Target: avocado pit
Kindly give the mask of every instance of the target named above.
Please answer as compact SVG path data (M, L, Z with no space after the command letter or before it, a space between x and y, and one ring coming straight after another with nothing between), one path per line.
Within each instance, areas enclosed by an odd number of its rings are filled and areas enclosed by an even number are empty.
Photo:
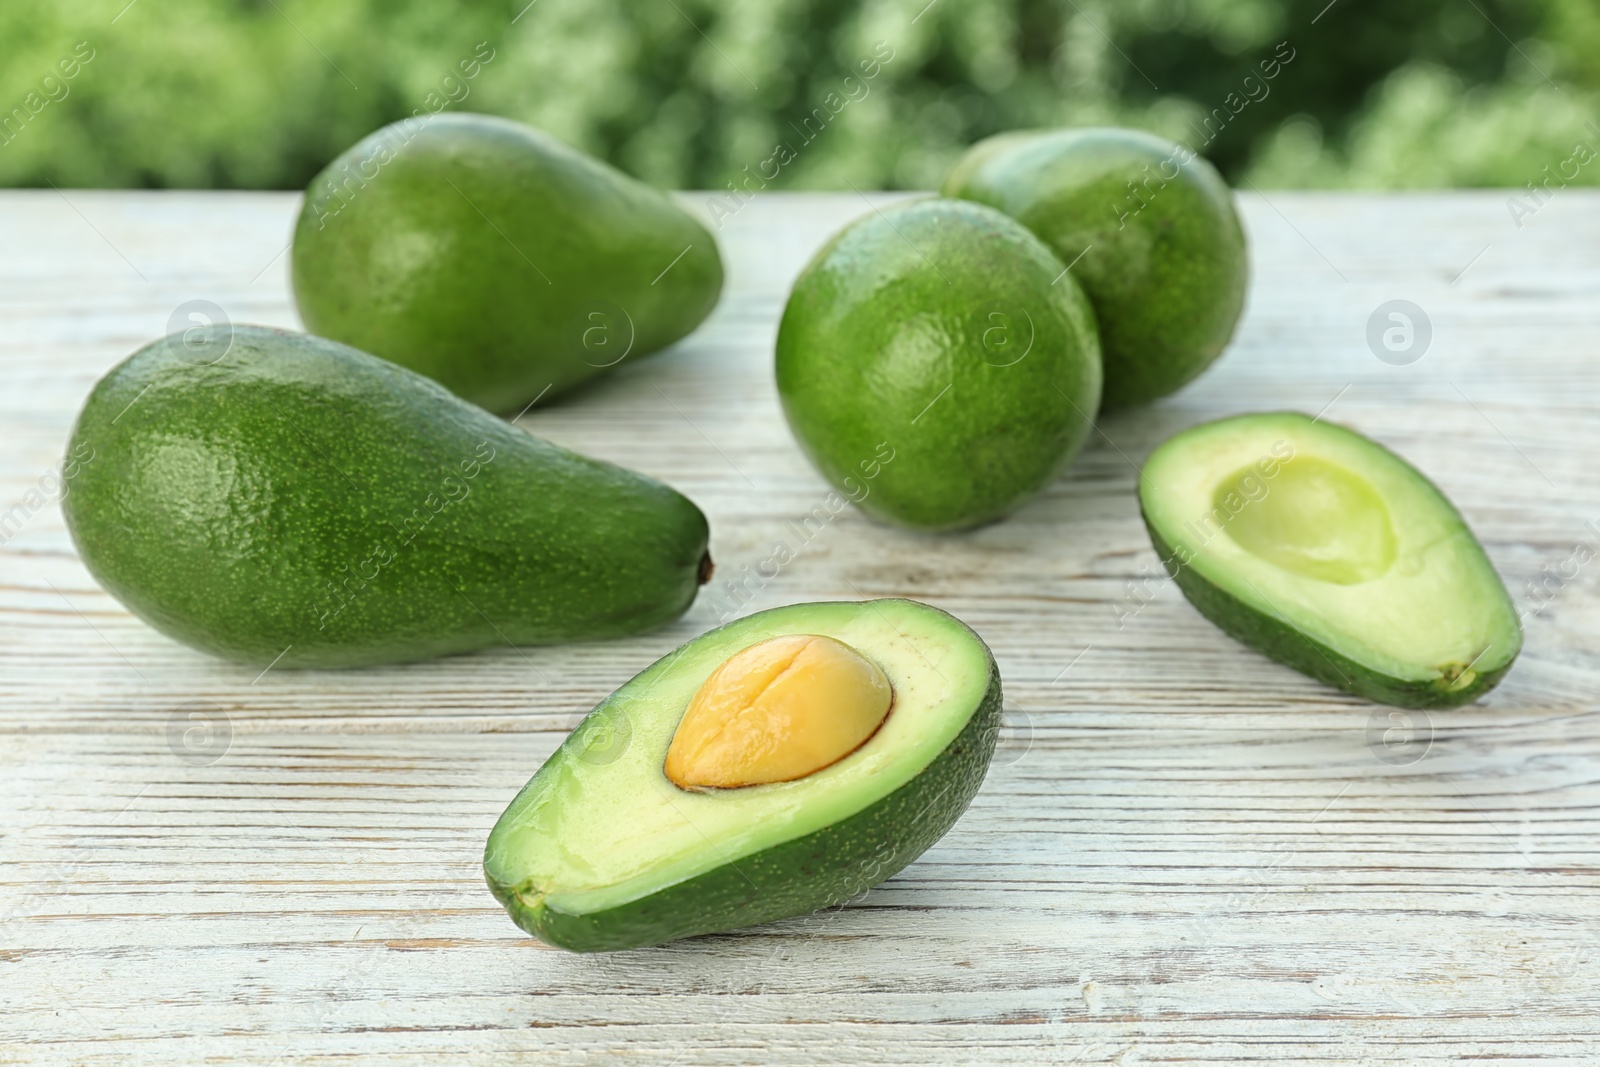
M728 658L706 680L692 698L670 744L663 769L668 779L684 790L725 789L797 780L830 766L862 746L883 725L893 701L893 690L883 671L850 646L826 635L790 634L753 644Z

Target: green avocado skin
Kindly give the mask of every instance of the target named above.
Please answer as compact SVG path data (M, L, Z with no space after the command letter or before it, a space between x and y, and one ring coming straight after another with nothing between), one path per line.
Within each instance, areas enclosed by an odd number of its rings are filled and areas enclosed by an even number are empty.
M943 195L984 202L1021 221L1068 263L1095 307L1103 353L1105 378L1103 407L1108 410L1142 404L1174 392L1200 374L1226 348L1240 315L1249 283L1246 241L1226 184L1210 164L1187 148L1139 131L1109 127L1004 133L978 143L953 167L942 187Z
M777 386L788 422L801 446L827 480L872 517L925 531L968 528L999 518L1040 492L1059 476L1089 434L1100 401L1101 367L1093 310L1063 264L1028 230L992 208L960 200L922 199L870 214L850 225L820 250L795 283L781 320L776 347Z
M312 336L257 327L209 327L205 363L195 362L177 334L135 352L96 384L73 430L70 454L95 457L77 466L62 503L66 522L84 563L102 586L153 627L194 647L237 662L284 667L340 667L413 660L491 646L583 640L635 633L677 617L694 598L706 558L707 521L691 501L657 481L542 441L461 400L430 380L360 351Z
M1282 620L1255 610L1203 578L1191 567L1184 566L1147 516L1144 522L1166 571L1193 606L1223 632L1273 659L1325 683L1378 703L1404 708L1445 709L1472 702L1498 685L1515 660L1514 654L1501 668L1479 674L1471 684L1452 690L1438 683L1395 678L1369 669L1309 637Z
M998 671L992 664L988 691L960 734L920 773L901 788L849 818L815 832L714 869L627 905L588 915L563 914L542 903L528 906L514 887L489 879L490 889L519 927L545 942L575 952L610 951L644 947L687 937L730 930L805 914L844 903L905 868L943 836L967 808L985 778L1000 726L1003 699Z
M514 122L473 114L442 114L423 119L407 119L377 131L334 160L309 186L293 239L291 279L301 317L308 331L352 345L429 376L475 404L502 413L554 398L624 362L657 351L691 332L715 307L724 275L713 235L668 196L538 131Z

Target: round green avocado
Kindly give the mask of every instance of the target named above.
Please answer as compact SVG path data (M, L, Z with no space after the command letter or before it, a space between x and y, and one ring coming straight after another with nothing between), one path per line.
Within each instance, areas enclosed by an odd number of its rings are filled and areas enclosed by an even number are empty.
M312 181L295 230L291 267L295 297L305 328L427 375L469 401L501 413L552 399L624 362L655 352L690 333L715 307L724 275L713 236L666 194L525 125L477 114L443 114L391 124L348 149Z
M918 530L965 529L1001 517L1047 487L1063 470L1089 434L1102 389L1099 347L1091 305L1062 263L1027 229L994 209L965 201L925 198L866 215L825 245L796 281L781 321L776 346L777 385L789 425L813 463L841 493L874 517Z
M1005 133L978 143L955 165L944 182L942 194L988 204L1019 220L1048 244L1079 280L1094 306L1100 331L1105 379L1103 407L1108 410L1148 402L1181 389L1219 356L1231 338L1244 303L1248 280L1247 244L1226 184L1210 164L1187 147L1138 131L1111 127Z

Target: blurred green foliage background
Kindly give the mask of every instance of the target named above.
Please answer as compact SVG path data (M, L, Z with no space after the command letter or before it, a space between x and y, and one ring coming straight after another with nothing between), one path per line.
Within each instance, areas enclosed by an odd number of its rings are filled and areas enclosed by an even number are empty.
M780 141L798 149L769 188L931 188L968 143L995 131L1026 126L1111 123L1139 126L1201 147L1203 118L1216 112L1205 153L1237 184L1325 187L1523 186L1572 156L1575 143L1600 145L1600 5L1591 0L1178 0L633 0L106 0L6 0L0 11L0 185L300 188L334 155L381 124L438 107L496 113L536 124L660 186L719 188L769 159ZM1259 65L1276 54L1293 54L1268 81ZM888 54L874 77L862 78L860 62ZM1588 165L1574 181L1595 185L1600 165Z

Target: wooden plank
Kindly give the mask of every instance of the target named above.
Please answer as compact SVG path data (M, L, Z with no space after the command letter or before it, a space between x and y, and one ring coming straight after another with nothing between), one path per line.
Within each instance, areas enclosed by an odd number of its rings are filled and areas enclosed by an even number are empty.
M1525 589L1583 544L1600 549L1600 360L1594 329L1600 265L1600 195L1570 190L1519 231L1496 193L1367 196L1273 193L1240 197L1257 265L1246 319L1226 359L1177 398L1110 418L1066 478L1009 521L960 537L911 536L841 511L801 546L792 529L828 492L785 431L770 378L771 341L790 279L829 232L894 196L770 195L751 202L720 231L731 282L721 307L700 333L523 422L530 431L668 479L710 515L720 583L678 624L633 640L561 648L507 649L406 667L323 673L245 671L155 635L94 585L76 559L53 501L51 472L83 395L106 368L166 328L185 300L214 300L233 320L295 326L283 253L297 199L274 194L0 193L0 411L7 429L0 506L27 512L0 557L0 1063L453 1063L531 1058L550 1063L1441 1064L1593 1064L1600 1032L1600 867L1595 567L1534 598ZM610 957L573 957L522 937L483 889L477 863L486 831L510 796L590 705L660 654L733 613L792 601L914 595L968 619L994 647L1007 686L1007 732L995 767L968 816L920 862L848 907L751 931ZM1408 719L1323 688L1232 644L1160 580L1131 495L1137 464L1176 428L1230 412L1286 407L1319 412L1376 436L1414 460L1460 504L1528 615L1526 652L1504 685L1477 706ZM1365 342L1368 316L1391 298L1415 301L1432 321L1432 347L1408 367L1380 362ZM801 551L775 578L727 591L782 538ZM183 734L195 710L215 717L216 732Z

